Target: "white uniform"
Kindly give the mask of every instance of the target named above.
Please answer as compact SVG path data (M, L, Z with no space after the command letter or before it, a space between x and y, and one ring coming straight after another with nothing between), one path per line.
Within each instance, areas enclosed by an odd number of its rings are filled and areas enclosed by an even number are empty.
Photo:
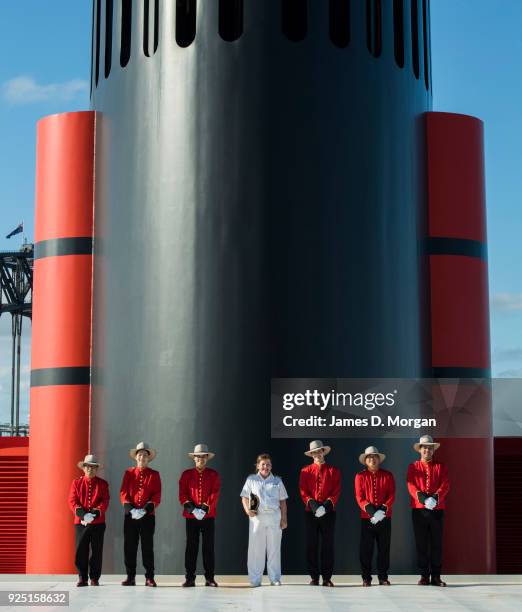
M265 563L265 556L267 561L267 573L271 582L280 581L281 577L281 556L280 551L282 531L280 524L281 517L280 500L287 500L288 494L281 479L271 473L266 479L258 474L251 475L247 478L240 495L249 499L251 492L259 497L259 506L256 517L249 517L248 575L252 586L261 584Z

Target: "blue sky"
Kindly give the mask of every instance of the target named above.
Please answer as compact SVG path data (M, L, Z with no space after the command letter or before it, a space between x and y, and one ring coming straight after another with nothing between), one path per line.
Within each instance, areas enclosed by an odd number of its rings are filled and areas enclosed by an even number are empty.
M520 69L522 58L522 38L519 33L522 22L522 0L432 0L432 56L433 66L434 110L470 114L482 119L485 125L486 183L492 363L493 376L522 377L522 209L521 205L522 185L522 149L519 144L522 138L522 73Z
M520 204L522 188L522 75L520 65L522 58L522 0L432 0L432 45L434 110L476 115L485 122L492 358L493 375L522 377L522 237L522 212ZM91 24L92 0L17 0L2 3L0 47L0 121L0 249L17 249L21 243L19 236L5 241L4 236L24 219L28 240L33 240L35 140L35 127L38 119L48 114L89 108L88 85L90 74ZM0 422L8 422L10 407L10 318L5 315L0 318ZM28 405L30 338L28 334L24 336L22 383L22 421L26 420Z
M2 3L2 17L0 24L0 105L0 250L17 250L21 244L20 235L5 241L5 236L23 220L28 240L33 241L34 211L35 137L36 123L41 117L54 113L85 109L89 106L89 92L92 6L90 0L18 0ZM11 317L3 314L0 318L0 423L10 421L11 339ZM21 422L27 422L29 397L30 343L30 323L24 320L21 379Z

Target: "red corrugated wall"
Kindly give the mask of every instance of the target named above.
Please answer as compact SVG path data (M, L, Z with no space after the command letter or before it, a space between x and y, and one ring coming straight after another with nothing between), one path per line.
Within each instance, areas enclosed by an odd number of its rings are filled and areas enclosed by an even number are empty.
M495 486L497 573L502 574L522 574L522 523L516 516L522 505L522 437L495 438Z
M26 555L27 523L28 465L28 437L0 437L0 573L25 573Z

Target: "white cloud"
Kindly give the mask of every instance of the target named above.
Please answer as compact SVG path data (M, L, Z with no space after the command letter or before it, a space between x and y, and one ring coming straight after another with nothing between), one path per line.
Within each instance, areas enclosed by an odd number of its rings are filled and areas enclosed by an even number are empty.
M491 304L492 308L498 311L522 311L522 294L499 293L491 297Z
M508 349L498 349L493 352L493 357L494 361L498 362L515 361L522 361L522 348L510 348Z
M522 378L522 368L518 368L520 369L510 369L498 372L494 377L497 378Z
M11 366L2 364L1 366L0 364L0 379L6 379L11 377Z
M79 94L87 94L89 85L86 80L74 79L60 83L39 84L30 76L22 75L6 81L1 85L2 97L8 102L12 104L27 104L35 102L48 101L67 101L72 99Z

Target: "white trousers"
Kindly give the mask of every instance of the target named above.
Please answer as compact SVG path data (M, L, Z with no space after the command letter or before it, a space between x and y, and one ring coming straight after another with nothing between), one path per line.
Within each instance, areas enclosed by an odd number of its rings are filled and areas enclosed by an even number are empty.
M281 513L279 511L272 513L261 513L254 517L249 517L249 523L248 568L248 574L251 584L261 584L265 563L265 557L267 562L267 571L270 581L279 581L281 578L281 546L282 530L280 527Z

